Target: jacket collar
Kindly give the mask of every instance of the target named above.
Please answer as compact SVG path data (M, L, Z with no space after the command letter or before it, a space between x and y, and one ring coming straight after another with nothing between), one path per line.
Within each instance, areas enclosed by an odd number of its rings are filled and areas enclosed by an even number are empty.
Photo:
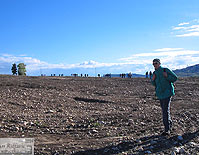
M161 65L156 71L158 71L162 70L162 69Z

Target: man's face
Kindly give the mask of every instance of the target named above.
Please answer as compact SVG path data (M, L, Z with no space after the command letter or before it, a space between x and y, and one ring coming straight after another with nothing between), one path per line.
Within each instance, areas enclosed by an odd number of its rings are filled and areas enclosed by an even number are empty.
M158 62L153 62L153 65L155 69L158 69L160 67L160 63Z

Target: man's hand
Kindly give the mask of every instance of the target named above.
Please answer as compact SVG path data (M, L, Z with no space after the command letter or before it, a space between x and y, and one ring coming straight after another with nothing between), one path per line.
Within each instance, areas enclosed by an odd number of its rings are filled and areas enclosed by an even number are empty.
M153 73L152 81L154 81L156 77L155 73L154 75Z
M166 79L168 75L167 76L167 72L163 72L163 75Z

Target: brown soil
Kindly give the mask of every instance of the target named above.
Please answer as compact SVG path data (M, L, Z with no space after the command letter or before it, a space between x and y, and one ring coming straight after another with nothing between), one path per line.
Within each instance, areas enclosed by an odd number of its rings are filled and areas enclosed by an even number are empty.
M148 150L152 153L163 154L171 153L175 147L183 147L185 153L192 154L199 154L199 78L182 78L177 81L175 86L176 94L172 99L171 108L171 113L174 125L171 136L165 137L159 135L163 128L161 110L158 101L155 96L154 88L151 84L149 79L139 78L126 79L118 78L102 78L58 77L25 77L0 75L0 137L5 138L18 137L35 138L35 154L146 154ZM184 140L178 140L178 135L182 136Z

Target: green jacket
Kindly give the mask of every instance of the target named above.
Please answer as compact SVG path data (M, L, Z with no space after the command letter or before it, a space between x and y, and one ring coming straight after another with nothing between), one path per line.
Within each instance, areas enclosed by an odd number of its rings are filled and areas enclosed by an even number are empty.
M159 99L164 99L174 95L175 94L174 92L174 88L173 84L177 79L177 78L176 74L167 68L164 68L160 66L160 67L152 73L156 75L156 77L154 81L152 81L152 83L155 87L156 95L158 98ZM166 79L163 75L164 70L166 71L168 76L167 77Z

